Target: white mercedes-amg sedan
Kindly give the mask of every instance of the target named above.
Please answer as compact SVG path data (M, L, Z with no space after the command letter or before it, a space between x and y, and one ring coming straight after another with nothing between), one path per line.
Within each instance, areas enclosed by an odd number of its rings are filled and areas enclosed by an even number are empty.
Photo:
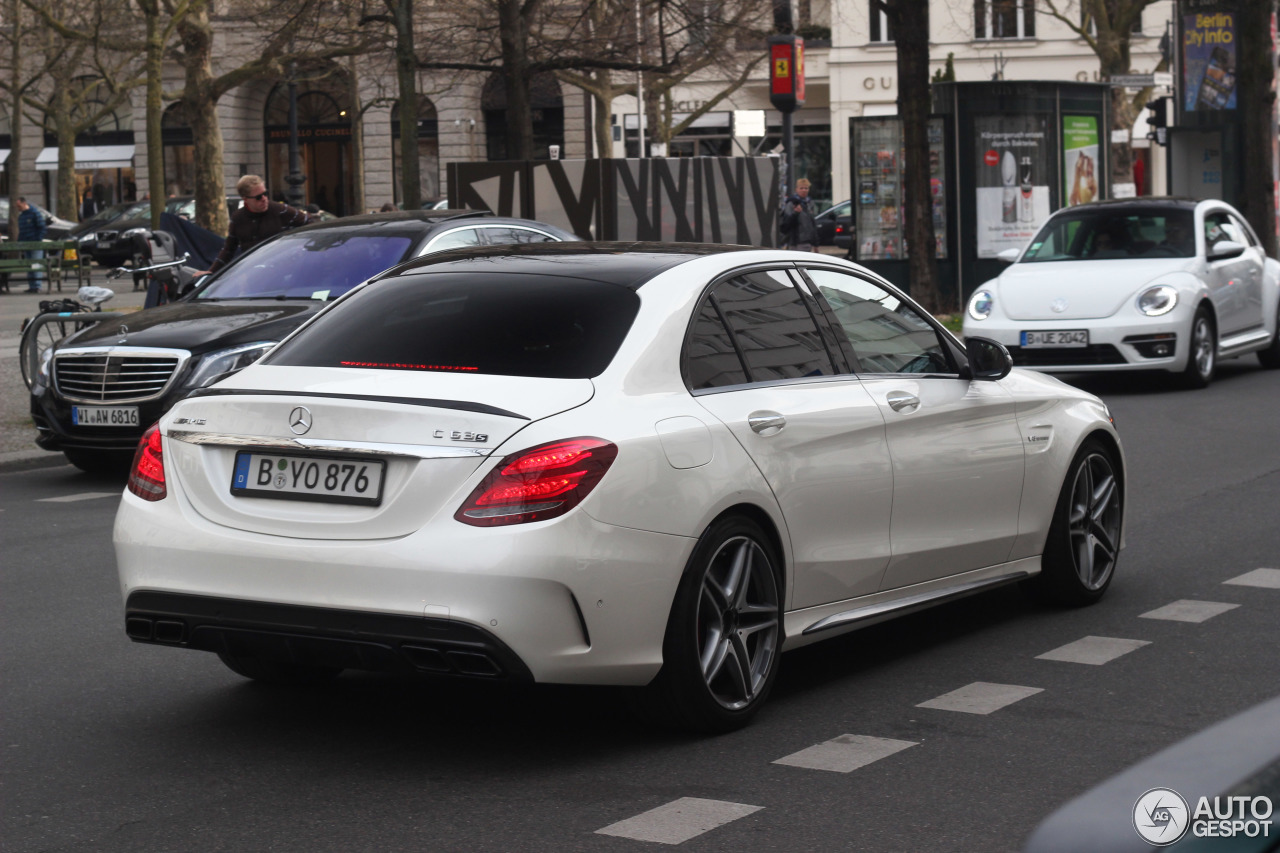
M644 687L641 702L684 727L717 732L743 725L759 710L778 672L781 652L951 599L1018 582L1061 604L1097 602L1111 583L1123 538L1125 471L1119 438L1103 402L1044 375L1012 369L1004 347L983 339L958 340L890 284L856 265L814 254L677 244L549 244L449 252L401 265L341 297L252 366L176 404L141 440L114 533L129 638L139 642L213 652L242 677L275 682L315 682L349 669L487 679Z
M968 303L964 324L965 335L980 335L1007 345L1015 364L1047 372L1096 372L1159 370L1178 374L1186 387L1201 388L1211 383L1219 360L1255 353L1265 368L1280 368L1280 262L1267 257L1254 231L1236 210L1222 201L1145 197L1091 203L1063 209L1051 217L1023 251L1012 249L1000 256L1013 264L999 276L976 289Z

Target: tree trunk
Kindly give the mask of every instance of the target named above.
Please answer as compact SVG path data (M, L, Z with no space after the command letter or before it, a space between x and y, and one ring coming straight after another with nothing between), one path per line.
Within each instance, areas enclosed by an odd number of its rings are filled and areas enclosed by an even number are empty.
M10 188L8 233L10 240L16 241L18 236L18 213L17 200L22 194L19 177L23 153L22 68L22 37L23 29L22 14L24 10L21 0L11 0L8 11L11 24L10 79L12 99L9 106L11 119L11 149L8 162Z
M527 23L518 0L499 0L499 27L503 62L501 71L505 85L508 158L515 160L532 160L534 153L533 149L532 114L528 68L529 61Z
M1243 119L1242 136L1244 184L1241 195L1239 210L1257 233L1269 257L1280 257L1280 243L1277 239L1275 215L1273 145L1276 94L1272 87L1275 59L1270 42L1270 17L1275 8L1273 0L1241 0L1238 7L1236 32L1240 40L1237 56L1239 64L1237 103Z
M398 105L401 176L401 194L404 210L418 210L421 206L421 180L417 136L418 129L417 60L414 50L413 15L412 0L387 0L395 19L396 35L396 60L399 101Z
M164 42L160 18L160 10L157 0L137 0L144 17L146 29L145 60L146 85L145 100L146 142L148 155L147 182L152 201L150 217L152 230L160 227L160 215L163 211L165 178L162 133L163 98L163 58Z
M59 81L55 81L55 91L52 99L54 106L55 134L58 141L58 165L55 195L55 212L63 218L78 221L79 206L76 202L75 145L76 133L71 125L68 89L64 80L60 86Z
M229 222L225 197L223 140L218 119L212 65L213 35L208 5L202 2L193 5L178 27L184 50L185 81L183 101L193 134L194 148L196 221L199 226L218 234L226 234ZM156 200L163 206L164 190L162 186L152 188L153 212Z
M926 309L934 314L942 309L938 287L935 242L932 214L932 196L929 169L928 119L931 107L929 64L929 15L928 0L895 0L889 7L889 15L896 41L898 88L898 109L903 128L904 160L903 188L905 205L905 233L908 244L910 295Z
M592 93L595 106L593 118L593 126L597 150L597 157L603 159L611 159L613 148L611 114L613 97L612 86L602 88L599 93ZM601 75L607 75L611 72L605 71Z
M353 165L351 211L357 214L366 212L363 131L363 108L360 93L358 66L355 55L347 58L351 92L352 114L351 124L352 136L352 161Z

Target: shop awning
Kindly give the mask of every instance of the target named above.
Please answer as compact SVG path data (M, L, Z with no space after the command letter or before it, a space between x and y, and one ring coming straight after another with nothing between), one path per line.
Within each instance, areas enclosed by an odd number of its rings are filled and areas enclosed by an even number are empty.
M11 152L11 149L0 149L0 172L4 171L7 160Z
M111 146L75 146L76 169L119 168L131 167L135 149L135 145L115 145ZM58 147L47 147L42 150L36 159L35 168L42 171L49 171L58 169Z

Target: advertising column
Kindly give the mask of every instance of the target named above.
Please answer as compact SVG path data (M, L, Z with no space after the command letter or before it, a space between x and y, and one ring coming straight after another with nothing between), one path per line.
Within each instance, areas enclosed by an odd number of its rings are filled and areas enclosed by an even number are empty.
M1038 115L981 115L974 117L976 162L977 228L977 253L979 258L993 258L1006 249L1023 247L1050 213L1050 179L1054 172L1053 154L1050 150L1045 118Z
M1235 16L1233 11L1211 8L1182 15L1183 49L1182 78L1183 111L1189 113L1236 109L1236 49ZM1188 3L1186 7L1208 6L1210 4Z

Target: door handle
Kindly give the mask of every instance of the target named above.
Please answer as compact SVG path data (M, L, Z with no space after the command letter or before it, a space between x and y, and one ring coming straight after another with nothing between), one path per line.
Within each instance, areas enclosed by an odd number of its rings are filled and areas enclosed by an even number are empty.
M781 414L770 411L758 411L751 413L748 417L748 424L753 431L762 436L766 437L779 433L786 424L786 420Z
M906 392L896 391L887 394L886 399L889 406L896 412L909 413L914 411L919 407L920 403L919 398Z

